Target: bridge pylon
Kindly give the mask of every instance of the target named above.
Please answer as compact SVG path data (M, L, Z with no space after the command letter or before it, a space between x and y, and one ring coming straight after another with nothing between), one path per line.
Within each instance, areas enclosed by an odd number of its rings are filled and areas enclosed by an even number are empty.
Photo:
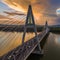
M48 22L46 21L44 28L44 29L48 28Z
M28 26L31 25L32 25L32 26L34 29L35 34L37 42L39 43L39 38L38 39L37 31L35 23L33 14L31 5L29 5L28 11L25 24L24 29L24 31L22 39L22 44L24 44L25 36L27 29ZM40 44L38 44L39 51L41 52L41 49ZM23 46L23 48L24 48L24 47Z

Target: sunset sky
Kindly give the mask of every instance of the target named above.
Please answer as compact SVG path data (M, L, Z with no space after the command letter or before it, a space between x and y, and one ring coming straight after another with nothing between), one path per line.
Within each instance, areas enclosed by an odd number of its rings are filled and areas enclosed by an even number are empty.
M60 22L60 18L59 17L60 17L60 15L57 15L56 10L60 8L60 0L0 0L0 13L2 15L2 18L7 18L8 14L5 13L5 12L12 12L12 14L13 14L13 12L16 12L16 13L18 12L22 14L27 14L28 5L31 4L33 10L34 16L35 17L35 20L37 24L44 24L45 22L47 20L49 24L60 24L59 22ZM22 17L24 17L23 15L17 15L15 14L15 15L11 15L8 18L14 18L15 19L15 17L17 17L16 19L18 20L24 20L24 19L21 19ZM6 16L6 17L3 17ZM0 19L1 19L1 16ZM25 17L26 17L26 16Z

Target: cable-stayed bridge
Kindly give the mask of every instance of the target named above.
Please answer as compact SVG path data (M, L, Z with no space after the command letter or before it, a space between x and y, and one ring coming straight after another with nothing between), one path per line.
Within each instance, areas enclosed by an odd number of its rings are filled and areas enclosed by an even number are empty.
M22 39L22 45L21 45L17 47L11 51L7 53L1 57L0 56L0 60L26 60L29 56L31 53L38 54L43 54L40 44L40 43L49 32L50 30L48 26L47 20L46 23L41 33L37 34L37 29L35 24L34 17L32 12L32 8L30 4L28 10L28 11L25 24L24 27L24 31ZM25 38L25 36L27 29L30 25L31 25L34 31L35 35L36 36L30 39L26 42L24 42ZM10 26L11 31L15 31L17 28L17 26L16 26L12 28ZM5 31L5 29L7 29L6 31L8 31L8 30L7 27L9 26L6 27L3 29L1 27L1 31ZM20 27L19 25L18 27ZM1 24L1 26L2 26L2 25ZM31 28L31 30L32 30L32 29ZM18 30L17 29L17 31L18 31Z

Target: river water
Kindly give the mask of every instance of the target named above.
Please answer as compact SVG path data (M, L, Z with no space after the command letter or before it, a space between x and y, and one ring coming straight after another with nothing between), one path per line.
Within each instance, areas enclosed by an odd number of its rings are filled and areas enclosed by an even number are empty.
M58 34L50 33L50 34L46 41L43 49L44 53L44 55L42 56L35 55L31 55L28 59L29 60L60 60L60 34Z
M50 33L47 39L43 48L44 54L41 58L41 56L37 56L36 54L36 58L34 55L32 58L28 58L28 60L60 60L60 34ZM1 56L11 50L19 45L21 45L22 39L22 37L23 33L19 33L15 32L11 33L13 32L0 32L0 56ZM25 38L25 42L26 41L34 36L34 33L27 33Z

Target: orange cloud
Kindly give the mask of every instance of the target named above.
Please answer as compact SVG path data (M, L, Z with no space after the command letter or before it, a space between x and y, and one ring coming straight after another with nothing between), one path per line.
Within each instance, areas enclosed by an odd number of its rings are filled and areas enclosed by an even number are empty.
M42 9L41 10L47 9L45 8L48 6L46 2L48 1L46 0L4 0L4 4L5 2L10 8L20 11L25 11L30 3L33 7L38 9L38 10ZM45 5L46 5L46 6L45 7ZM36 9L35 8L35 10L36 10Z
M11 8L15 10L20 11L27 13L28 5L31 4L33 8L33 12L35 17L35 20L37 21L37 25L40 21L42 24L45 20L46 22L46 18L44 14L45 13L49 10L50 4L49 6L48 0L4 0L3 2L9 6ZM49 20L51 18L52 19L55 17L49 17ZM44 16L44 21L43 19ZM49 11L48 13L50 13ZM41 22L41 20L42 20L42 21Z

